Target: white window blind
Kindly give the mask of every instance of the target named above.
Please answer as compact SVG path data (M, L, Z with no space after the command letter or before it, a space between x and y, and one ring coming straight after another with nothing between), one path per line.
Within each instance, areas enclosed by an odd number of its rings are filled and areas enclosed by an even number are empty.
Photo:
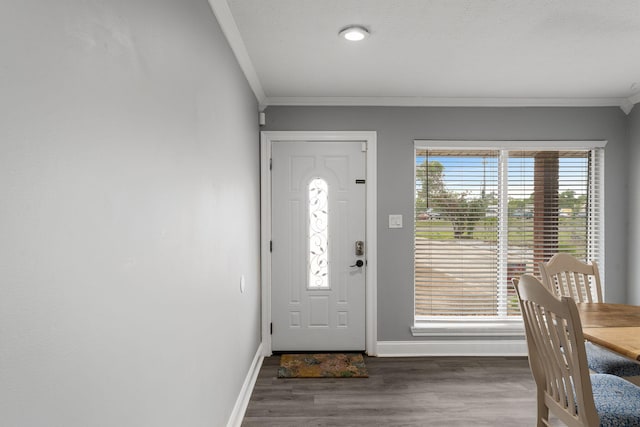
M603 240L601 231L603 150L599 148L527 148L516 150L503 148L458 148L439 145L431 147L424 143L415 145L415 318L507 318L519 315L517 299L510 280L525 273L539 275L537 263L548 260L555 252L568 252L583 260L596 260L603 266L600 248Z

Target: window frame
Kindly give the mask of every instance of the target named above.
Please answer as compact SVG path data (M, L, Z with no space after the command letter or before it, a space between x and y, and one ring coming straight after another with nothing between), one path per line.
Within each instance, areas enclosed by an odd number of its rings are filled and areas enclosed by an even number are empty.
M599 199L594 208L598 221L599 230L595 237L590 240L588 244L590 252L595 247L601 248L594 259L599 263L602 283L605 283L604 234L604 208L605 204L604 183L604 161L606 140L560 140L556 141L544 140L430 140L416 139L414 143L413 166L413 187L415 187L417 169L416 160L417 150L437 149L470 150L528 151L533 150L601 150L591 164L594 171L589 177L589 185L598 193ZM413 336L426 337L524 337L524 327L521 316L516 316L512 318L500 317L487 317L479 319L471 319L467 316L416 316L415 269L415 254L414 256L413 283L414 287L413 298L413 315L414 323L410 328ZM416 212L416 198L414 194L414 201L413 212ZM415 244L415 215L413 215L414 227L414 246ZM591 230L594 221L590 220L589 225Z

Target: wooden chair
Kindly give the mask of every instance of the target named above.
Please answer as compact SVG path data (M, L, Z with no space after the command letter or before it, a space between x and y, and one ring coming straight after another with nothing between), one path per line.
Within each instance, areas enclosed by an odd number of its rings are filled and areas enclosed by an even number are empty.
M544 285L557 296L565 296L573 298L576 302L597 303L603 302L603 292L597 263L593 260L589 265L566 253L557 253L546 263L538 263ZM606 374L610 374L628 378L640 376L640 364L587 341L586 346L588 365L593 372ZM640 377L631 380L637 384Z
M548 288L555 294L561 296L568 296L572 298L577 302L603 302L602 288L597 264L594 260L589 264L583 262L567 253L557 253L547 262L538 263L543 283Z
M640 388L617 376L605 374L589 374L581 324L575 301L569 297L558 298L533 276L524 274L520 280L513 280L517 293L525 326L530 367L537 387L537 406L538 416L537 427L549 426L549 411L570 427L585 426L591 427L600 426L607 427L640 426Z

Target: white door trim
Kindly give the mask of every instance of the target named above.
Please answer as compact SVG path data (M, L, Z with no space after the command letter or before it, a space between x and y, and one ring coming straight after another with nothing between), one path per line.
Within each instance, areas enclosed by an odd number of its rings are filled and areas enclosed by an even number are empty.
M336 132L314 131L262 131L261 136L261 260L262 306L262 344L265 356L272 355L271 336L271 258L270 243L272 234L271 225L271 183L270 164L272 143L279 141L306 141L329 142L359 141L365 143L367 148L366 163L366 238L367 270L365 288L366 297L365 306L366 335L365 342L367 354L374 356L377 352L376 344L377 340L377 195L377 133L373 131L350 131Z

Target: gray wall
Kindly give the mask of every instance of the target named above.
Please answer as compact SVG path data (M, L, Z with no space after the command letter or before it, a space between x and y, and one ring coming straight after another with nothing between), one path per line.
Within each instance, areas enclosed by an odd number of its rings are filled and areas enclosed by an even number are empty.
M629 198L628 248L629 269L628 284L628 299L631 304L640 305L640 261L640 221L640 168L635 166L640 162L640 107L636 106L629 116L629 135L630 142L628 160L630 165L628 177L629 187L628 200Z
M285 131L290 130L378 131L378 341L400 341L417 339L412 336L409 329L413 322L413 234L413 139L542 140L607 140L605 169L606 173L606 244L606 295L609 302L622 302L626 300L627 178L627 158L628 150L627 117L619 108L438 108L388 107L269 107L266 111L267 124L263 130ZM402 229L388 229L388 214L403 214L406 226Z
M0 19L0 208L0 426L190 426L225 426L259 344L259 150L256 102L206 0L22 0L3 3ZM246 292L240 294L240 275L246 276Z

